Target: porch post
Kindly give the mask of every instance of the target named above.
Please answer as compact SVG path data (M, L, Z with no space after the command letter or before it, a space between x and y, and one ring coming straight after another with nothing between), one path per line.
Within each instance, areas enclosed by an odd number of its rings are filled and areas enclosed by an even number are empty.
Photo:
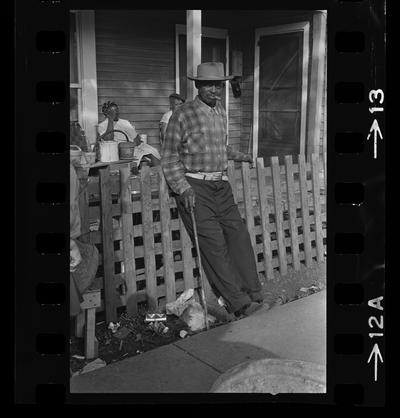
M318 11L314 13L313 20L312 51L311 72L310 83L311 87L310 91L308 115L307 150L307 154L319 153L319 148L323 132L321 131L322 125L321 115L322 115L323 96L325 72L326 25L326 11Z
M195 75L197 71L197 67L201 62L201 10L187 10L187 75ZM193 80L188 80L187 85L187 95L186 93L187 100L192 100L196 95L196 91Z
M96 57L95 21L94 10L83 10L79 12L79 22L81 34L81 44L80 53L82 89L82 122L86 137L91 144L95 143L96 139L96 126L98 123L98 109L97 86Z

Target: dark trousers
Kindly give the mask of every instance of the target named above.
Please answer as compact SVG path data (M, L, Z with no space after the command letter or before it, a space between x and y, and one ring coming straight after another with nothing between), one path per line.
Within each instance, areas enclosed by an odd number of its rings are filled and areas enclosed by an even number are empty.
M202 259L203 268L213 290L217 297L222 296L228 305L228 309L233 313L251 301L248 293L261 292L261 285L258 278L253 249L247 229L240 216L237 206L234 201L231 187L228 181L207 181L187 177L187 180L194 190L196 198L194 211L197 227L199 245ZM190 237L194 243L193 227L190 213L186 212L182 199L179 195L176 199L179 212Z

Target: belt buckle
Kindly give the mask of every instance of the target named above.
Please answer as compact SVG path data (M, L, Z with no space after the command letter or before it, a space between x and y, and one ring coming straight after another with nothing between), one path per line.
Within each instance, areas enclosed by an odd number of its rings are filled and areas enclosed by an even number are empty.
M213 181L217 181L222 179L222 176L223 175L214 173L209 175L209 180Z

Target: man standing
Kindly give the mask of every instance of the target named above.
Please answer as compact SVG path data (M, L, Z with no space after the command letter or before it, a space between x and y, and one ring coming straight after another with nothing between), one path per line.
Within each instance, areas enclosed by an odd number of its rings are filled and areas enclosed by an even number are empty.
M164 113L160 121L160 140L161 146L164 141L166 131L169 120L176 108L185 102L185 100L182 96L177 93L172 93L169 97L170 106L170 110L168 112Z
M224 299L228 311L238 317L251 314L260 307L263 299L250 238L233 198L232 192L226 173L229 160L253 162L250 155L234 151L226 144L226 114L221 104L221 95L224 81L233 77L224 75L223 63L201 63L197 68L197 77L187 77L194 82L199 94L195 99L182 105L173 113L169 122L161 152L162 156L161 163L166 180L176 196L177 206L188 233L194 239L190 211L194 211L197 227L200 250L205 273L216 296Z

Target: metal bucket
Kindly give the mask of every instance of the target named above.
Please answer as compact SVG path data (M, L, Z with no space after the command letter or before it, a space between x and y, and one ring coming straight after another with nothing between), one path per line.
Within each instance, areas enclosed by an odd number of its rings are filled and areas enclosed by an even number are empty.
M135 145L131 142L120 142L118 146L119 150L119 158L122 160L130 160L134 158L134 151Z
M100 161L103 162L109 162L118 161L119 157L118 152L118 142L114 141L100 141L99 143L99 147Z

